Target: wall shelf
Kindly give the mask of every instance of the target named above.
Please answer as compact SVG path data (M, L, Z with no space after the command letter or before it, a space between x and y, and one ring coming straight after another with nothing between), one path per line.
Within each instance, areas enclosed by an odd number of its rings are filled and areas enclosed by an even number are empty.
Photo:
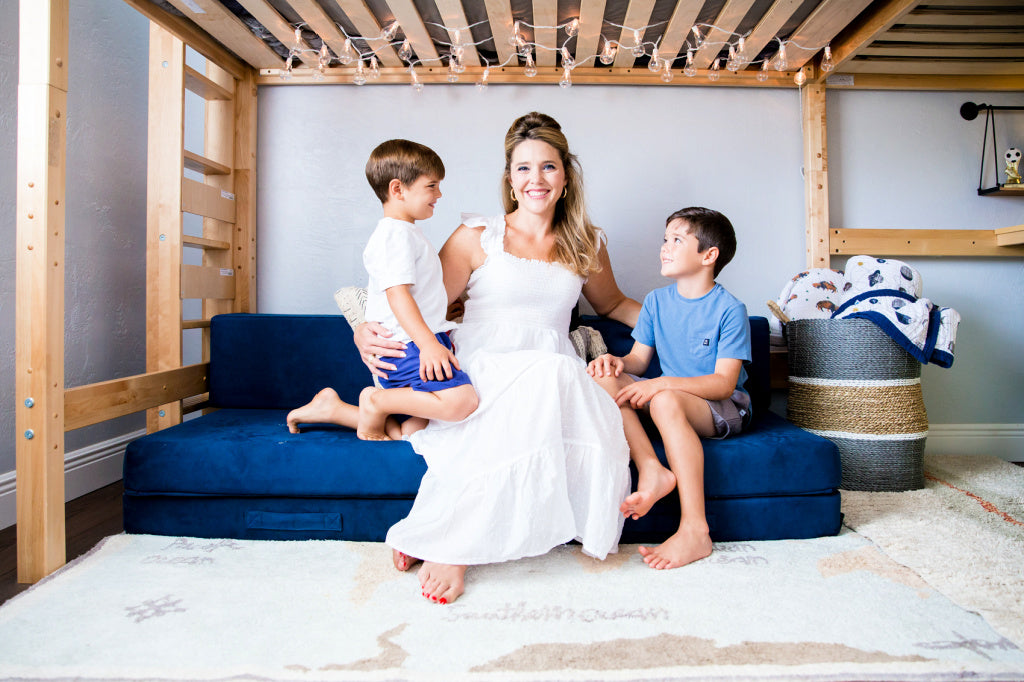
M995 120L994 111L1024 111L1024 106L999 106L988 104L976 104L972 102L965 102L960 109L961 117L968 121L976 119L980 112L985 111L985 122L979 174L979 182L977 192L979 196L1003 195L1008 196L1024 196L1024 184L1005 184L999 183L999 165L998 144L996 138ZM995 177L995 184L990 187L984 187L985 156L989 145L989 132L991 128L992 151Z

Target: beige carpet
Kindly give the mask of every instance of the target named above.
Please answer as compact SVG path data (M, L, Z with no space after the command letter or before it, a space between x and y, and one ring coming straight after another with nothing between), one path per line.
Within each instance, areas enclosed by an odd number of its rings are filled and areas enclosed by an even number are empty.
M545 556L473 569L463 599L444 608L421 599L415 575L392 570L387 547L372 543L322 542L260 542L120 535L108 538L88 555L0 607L0 679L163 680L708 680L1024 680L1024 647L1021 641L1021 473L995 460L938 458L928 461L929 488L905 494L845 494L848 528L836 537L774 542L720 543L712 556L685 569L657 572L643 564L632 545L601 563L583 556L575 545L559 548Z
M925 458L926 489L900 493L870 493L843 491L843 510L847 526L869 539L892 559L919 574L925 581L964 608L978 612L1000 633L1024 649L1024 469L994 457L972 456L929 456Z

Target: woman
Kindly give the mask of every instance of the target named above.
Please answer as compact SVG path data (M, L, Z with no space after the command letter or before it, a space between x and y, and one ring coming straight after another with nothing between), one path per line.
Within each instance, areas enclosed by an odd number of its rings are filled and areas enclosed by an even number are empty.
M459 360L480 395L479 409L462 422L432 422L409 439L429 465L409 516L391 528L386 541L395 551L395 567L407 569L413 556L424 561L419 574L424 596L440 603L453 602L463 591L466 566L539 555L573 539L581 541L584 552L601 559L615 550L624 520L619 508L629 491L629 454L618 406L589 376L567 337L571 312L581 292L598 312L633 326L640 304L619 292L599 230L586 217L580 169L556 120L535 112L515 120L505 139L506 163L502 183L506 215L466 220L439 251L450 301L467 292L462 326L452 334ZM393 356L401 346L383 339L381 326L369 322L356 331L356 343L371 371L378 375L390 365L374 356ZM303 421L351 422L353 406L344 405L332 391L321 394L303 410Z

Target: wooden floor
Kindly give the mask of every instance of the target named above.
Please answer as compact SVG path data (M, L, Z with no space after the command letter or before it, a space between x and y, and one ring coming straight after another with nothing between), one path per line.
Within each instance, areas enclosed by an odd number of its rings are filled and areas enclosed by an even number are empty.
M122 482L118 482L66 503L66 557L69 561L85 553L105 537L123 532L123 521L121 501L123 486ZM26 589L30 585L17 583L16 552L16 525L0 531L0 604Z

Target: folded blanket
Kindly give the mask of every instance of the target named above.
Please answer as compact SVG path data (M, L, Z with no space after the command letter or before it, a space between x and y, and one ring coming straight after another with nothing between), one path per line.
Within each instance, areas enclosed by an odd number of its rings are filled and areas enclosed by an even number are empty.
M792 278L783 289L776 302L783 313L790 319L828 319L841 303L845 290L849 288L842 271L820 268L801 272ZM770 329L773 343L783 346L781 321L773 317L770 321Z
M897 260L877 258L862 255L849 258L844 271L852 292L862 292L870 290L889 289L905 292L916 298L922 296L922 283L920 274L906 263Z

